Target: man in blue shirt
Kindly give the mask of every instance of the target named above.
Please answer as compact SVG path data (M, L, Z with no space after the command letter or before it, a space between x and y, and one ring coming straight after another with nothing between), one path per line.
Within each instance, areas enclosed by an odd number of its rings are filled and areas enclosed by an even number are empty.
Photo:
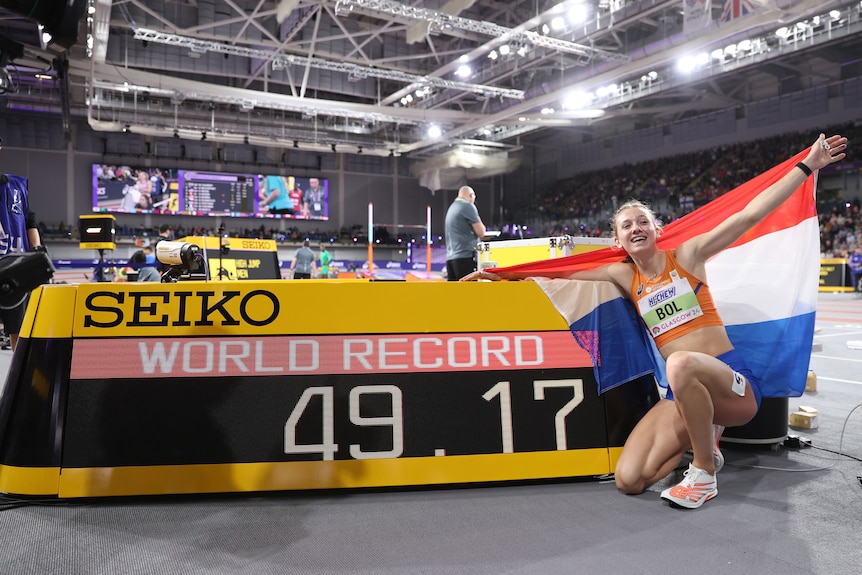
M313 177L309 179L309 189L305 190L303 197L303 211L306 219L320 219L327 215L327 203L328 199L326 195L326 190L320 187L319 179Z
M858 246L848 258L848 263L851 273L851 279L854 291L862 291L862 246Z
M0 258L14 252L21 253L42 247L35 215L29 208L28 180L19 176L0 174L0 200L3 204L0 208ZM29 293L11 307L0 306L0 320L3 324L3 329L13 350L17 344L18 337L29 298Z

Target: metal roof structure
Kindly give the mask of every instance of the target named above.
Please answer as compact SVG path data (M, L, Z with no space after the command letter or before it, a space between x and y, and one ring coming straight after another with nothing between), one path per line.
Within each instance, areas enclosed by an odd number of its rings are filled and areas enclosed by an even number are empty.
M734 0L739 15L724 22L722 1L638 0L168 0L84 0L84 14L79 23L77 41L69 47L41 43L36 22L7 8L0 9L0 103L10 109L35 110L61 115L69 126L72 116L85 116L93 130L130 130L153 137L200 138L205 131L209 140L374 155L405 155L420 161L433 159L444 144L496 151L515 148L554 129L585 130L597 137L632 131L862 75L862 2L841 0ZM695 10L706 7L698 21Z

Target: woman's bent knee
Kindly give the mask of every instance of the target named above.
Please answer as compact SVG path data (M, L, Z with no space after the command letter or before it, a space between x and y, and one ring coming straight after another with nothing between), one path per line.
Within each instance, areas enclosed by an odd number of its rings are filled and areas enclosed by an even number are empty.
M614 475L616 487L622 492L626 494L640 494L647 488L646 481L640 471L626 466L618 463Z

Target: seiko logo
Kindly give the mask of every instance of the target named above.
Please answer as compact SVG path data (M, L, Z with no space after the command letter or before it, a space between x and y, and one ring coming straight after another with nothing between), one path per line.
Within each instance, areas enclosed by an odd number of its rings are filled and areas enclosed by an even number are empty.
M271 248L271 242L264 240L250 240L244 239L240 241L240 249L262 250L266 250Z
M123 325L130 327L237 326L243 323L255 326L268 325L277 319L280 311L279 299L272 293L261 289L243 294L239 291L226 291L218 295L213 291L136 291L124 292L102 291L92 293L85 300L86 313L83 318L83 327L111 328Z

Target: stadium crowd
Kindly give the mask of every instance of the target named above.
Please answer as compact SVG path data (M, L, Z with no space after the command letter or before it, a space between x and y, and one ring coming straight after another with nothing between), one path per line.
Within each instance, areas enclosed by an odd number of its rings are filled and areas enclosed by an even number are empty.
M650 205L663 223L668 223L694 210L792 156L810 144L811 133L788 133L783 135L696 152L584 173L557 182L531 206L515 215L513 219L526 224L534 237L578 236L611 237L610 221L617 206L630 199L638 199ZM859 197L844 198L839 190L824 190L822 185L819 190L818 207L823 257L847 257L862 240L862 223ZM862 126L848 124L826 128L828 132L845 134L851 142L850 161L841 168L862 172L862 163L852 157L852 145L862 137ZM508 237L520 237L515 231L520 226L509 224L504 226Z

